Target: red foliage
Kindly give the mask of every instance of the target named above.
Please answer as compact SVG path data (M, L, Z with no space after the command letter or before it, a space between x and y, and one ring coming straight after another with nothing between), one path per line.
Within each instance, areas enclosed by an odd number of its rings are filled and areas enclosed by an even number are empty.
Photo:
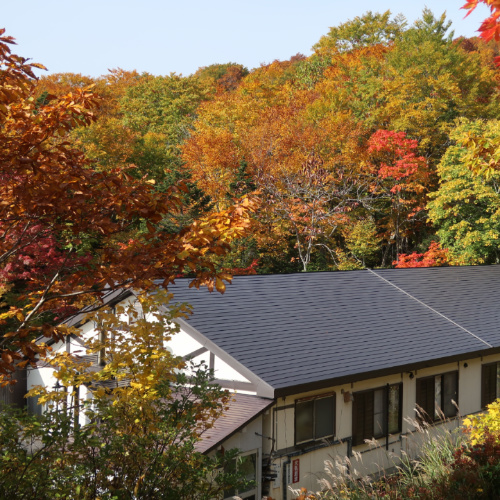
M488 18L484 20L478 30L480 33L481 38L487 41L493 40L500 41L500 0L468 0L462 7L462 9L468 10L466 17L477 7L479 3L483 3L489 7L491 14ZM498 67L500 65L500 56L494 59Z
M500 443L497 436L487 433L484 442L471 446L463 446L456 450L454 454L454 460L451 464L451 472L448 485L438 485L437 491L443 490L443 498L461 498L488 499L499 498L500 492Z
M400 254L397 261L393 261L393 265L397 268L406 268L429 267L437 267L449 265L448 249L442 249L439 243L433 241L426 252L422 253Z
M83 265L89 261L91 257L73 257L62 251L58 248L56 240L51 231L45 228L40 224L36 224L19 235L17 231L8 234L5 238L12 246L16 246L16 241L23 241L19 252L15 253L3 268L0 268L0 281L10 282L19 281L24 281L29 289L31 280L39 280L44 277L51 276L54 272L62 267L75 269L75 266Z
M234 268L229 270L229 272L233 275L256 275L257 273L256 269L258 263L258 259L254 259L250 265L248 267L244 268Z
M369 153L378 152L384 156L384 161L381 162L378 172L378 176L382 179L390 177L398 181L416 174L420 167L425 165L425 159L421 156L416 155L418 144L416 140L406 138L405 132L398 132L386 130L377 130L370 138L368 142L369 147L368 149ZM397 186L393 186L392 190L398 191Z

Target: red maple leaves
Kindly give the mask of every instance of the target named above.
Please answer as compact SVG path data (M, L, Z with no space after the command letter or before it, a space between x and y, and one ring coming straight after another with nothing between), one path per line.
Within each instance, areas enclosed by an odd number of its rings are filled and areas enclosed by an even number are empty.
M370 138L368 142L368 152L372 153L376 152L381 153L382 160L379 167L378 175L382 180L391 177L397 181L413 176L422 167L426 164L425 159L421 156L417 156L418 146L418 142L412 139L408 139L405 132L397 132L389 130L377 130ZM394 186L393 192L397 190L397 186Z
M462 7L462 9L468 10L466 17L473 12L480 3L487 5L490 10L491 14L489 17L484 20L478 30L480 33L481 38L487 41L493 40L500 41L500 0L468 0ZM495 63L500 67L500 57L495 57Z
M400 254L398 260L393 262L393 265L397 268L411 268L432 267L436 267L449 265L449 250L441 248L440 244L434 241L432 241L427 252L421 253L414 252L410 254Z

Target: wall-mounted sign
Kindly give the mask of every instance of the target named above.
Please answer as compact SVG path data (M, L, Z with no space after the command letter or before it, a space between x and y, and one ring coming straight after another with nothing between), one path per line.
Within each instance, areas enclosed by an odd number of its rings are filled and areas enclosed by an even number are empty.
M300 472L300 470L299 459L294 459L292 462L292 482L295 483L299 482Z

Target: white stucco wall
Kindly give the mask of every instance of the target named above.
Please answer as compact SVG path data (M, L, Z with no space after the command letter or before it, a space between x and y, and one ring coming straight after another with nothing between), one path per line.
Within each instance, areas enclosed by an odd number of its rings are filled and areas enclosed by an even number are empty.
M236 448L241 452L245 452L258 449L262 455L262 440L261 436L263 431L262 424L262 417L259 416L228 439L221 445L227 450Z

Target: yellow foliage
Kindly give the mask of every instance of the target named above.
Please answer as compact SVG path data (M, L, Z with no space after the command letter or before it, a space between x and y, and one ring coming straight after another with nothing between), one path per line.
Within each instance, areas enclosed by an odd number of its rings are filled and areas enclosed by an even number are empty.
M349 250L358 261L362 261L364 267L366 259L368 259L378 251L379 249L381 239L377 233L377 227L372 219L368 219L366 220L361 220L350 226L347 226L345 230L346 234L346 243Z
M126 306L118 305L115 310L103 310L89 317L96 325L95 334L86 341L86 355L98 355L102 360L102 367L97 371L91 361L84 361L81 355L59 352L45 356L44 361L54 368L54 376L66 390L58 392L51 387L37 386L28 393L28 397L39 396L39 403L52 405L61 403L74 405L78 387L85 385L90 389L95 404L113 397L113 405L135 416L127 432L132 432L139 412L142 422L150 422L153 426L156 419L147 417L154 409L154 402L158 396L155 386L157 380L173 380L174 374L185 366L182 358L175 357L166 347L166 343L179 329L174 319L188 313L190 308L185 304L177 305L169 304L173 294L161 291L153 295L140 295L137 301L132 301ZM123 381L123 384L114 384L113 390L109 388L112 381L116 382ZM84 401L77 403L83 407Z
M496 436L500 441L500 399L498 399L487 406L488 410L487 412L474 415L468 417L463 420L463 423L465 430L469 435L471 444L474 445L484 442L487 432Z

